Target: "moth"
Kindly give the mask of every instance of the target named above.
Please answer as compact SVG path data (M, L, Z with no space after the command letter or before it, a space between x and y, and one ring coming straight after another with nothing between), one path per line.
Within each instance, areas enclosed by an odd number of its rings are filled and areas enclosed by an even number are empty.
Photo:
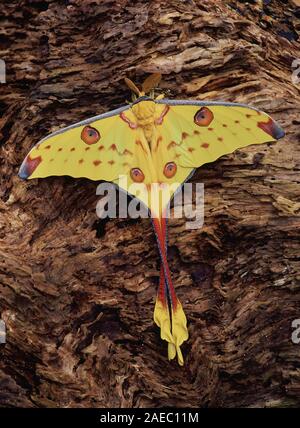
M237 149L250 145L276 141L284 136L284 132L274 120L265 113L247 105L223 102L166 99L163 94L154 98L154 90L158 85L162 76L158 74L154 74L145 79L140 89L130 80L126 78L126 83L132 92L133 99L131 103L122 107L77 123L54 132L36 144L24 160L20 168L19 175L23 180L65 175L113 182L126 192L130 186L130 194L140 200L148 209L154 225L161 262L159 285L154 308L154 321L160 329L161 338L168 342L168 360L174 359L177 355L178 363L183 366L184 360L180 347L188 338L187 320L180 302L176 295L167 259L166 209L174 194L197 168ZM169 198L165 200L154 198L166 185L172 185Z

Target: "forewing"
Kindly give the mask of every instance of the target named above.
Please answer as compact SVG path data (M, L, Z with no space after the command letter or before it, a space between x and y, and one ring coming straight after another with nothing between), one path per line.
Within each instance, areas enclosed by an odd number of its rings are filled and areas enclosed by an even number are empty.
M103 115L97 116L60 130L48 136L35 145L24 160L20 169L19 175L22 179L27 179L66 175L73 177L86 177L92 180L100 180L113 181L121 174L128 174L135 161L137 130L132 122L131 128L123 117L129 120L132 114L128 106Z
M156 127L161 139L160 143L170 154L168 158L176 159L176 163L182 167L195 168L212 161L239 148L254 144L259 144L274 141L284 136L284 132L272 118L265 113L245 105L230 103L179 101L164 100L157 101L161 110L161 116L158 116Z

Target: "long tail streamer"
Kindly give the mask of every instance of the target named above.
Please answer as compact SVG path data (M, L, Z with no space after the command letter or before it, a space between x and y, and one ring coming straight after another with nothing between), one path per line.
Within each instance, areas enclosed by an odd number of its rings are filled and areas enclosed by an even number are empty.
M161 260L160 282L155 304L154 315L154 322L160 327L162 339L168 341L168 356L169 360L174 359L177 353L178 363L181 365L185 364L180 347L184 341L188 339L187 321L181 304L176 295L171 276L167 260L167 246L166 223L166 218L163 216L159 218L153 218L153 224L157 239Z

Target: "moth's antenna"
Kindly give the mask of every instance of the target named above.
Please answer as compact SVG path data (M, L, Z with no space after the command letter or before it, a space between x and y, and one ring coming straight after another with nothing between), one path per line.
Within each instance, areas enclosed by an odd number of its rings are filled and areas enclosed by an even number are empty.
M157 87L159 84L161 80L161 76L162 77L160 73L156 73L152 74L146 78L142 85L142 90L145 94L150 93L150 91Z
M129 79L125 77L124 79L126 84L132 92L136 94L139 98L142 94L141 92L134 83Z

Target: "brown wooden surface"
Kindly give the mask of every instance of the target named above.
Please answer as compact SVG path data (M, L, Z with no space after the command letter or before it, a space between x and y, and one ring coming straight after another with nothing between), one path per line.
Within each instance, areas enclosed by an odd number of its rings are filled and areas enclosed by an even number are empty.
M272 1L262 10L261 2L217 1L138 1L114 0L26 1L1 1L1 56L7 64L7 84L1 84L0 211L0 313L7 326L7 344L0 346L0 406L136 407L181 406L297 406L300 402L299 346L291 342L291 320L300 318L299 291L299 140L300 87L291 83L291 62L300 55L298 37L300 25L297 1ZM275 145L254 146L236 152L198 170L191 181L205 183L205 226L198 230L186 230L184 220L171 220L169 259L177 292L187 314L190 338L183 347L186 363L183 368L166 359L166 346L152 320L154 300L159 274L159 258L150 221L115 219L103 224L96 217L96 183L63 177L23 182L16 175L25 154L40 138L61 127L120 106L130 95L123 82L125 75L140 83L149 72L163 72L162 90L171 98L213 99L249 103L271 114L285 129L286 137Z

